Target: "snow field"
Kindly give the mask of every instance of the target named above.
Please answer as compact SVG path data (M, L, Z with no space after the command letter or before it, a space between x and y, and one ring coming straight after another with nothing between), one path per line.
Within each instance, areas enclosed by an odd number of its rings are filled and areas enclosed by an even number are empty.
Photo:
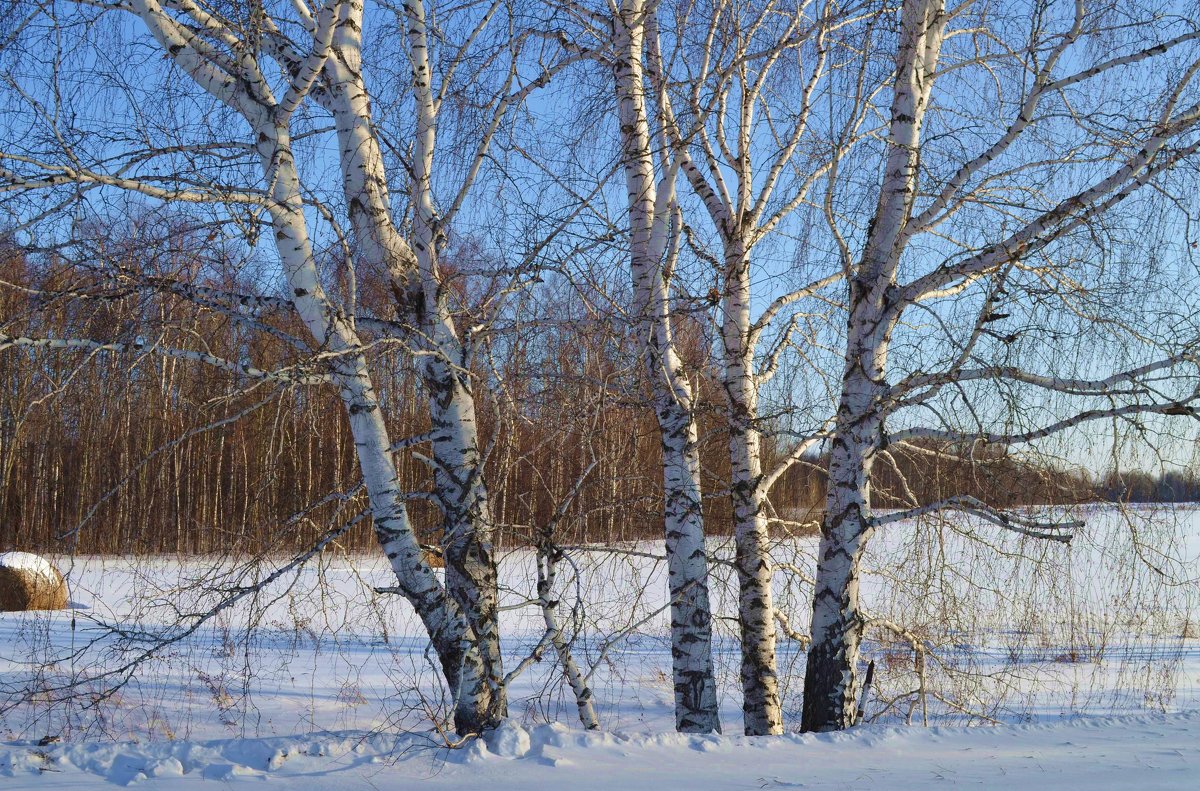
M0 614L1 774L46 789L147 782L166 789L206 779L234 783L286 777L288 788L403 787L416 777L437 787L538 787L550 783L592 788L859 786L914 787L934 780L984 787L1020 781L1112 788L1142 776L1147 787L1194 787L1200 720L1200 595L1196 582L1200 524L1193 510L1117 512L1092 508L1087 526L1070 548L1039 543L967 522L894 526L874 537L862 597L870 616L905 625L921 649L883 628L869 629L864 654L877 662L878 681L866 708L869 725L850 734L759 739L680 736L670 732L673 723L664 567L653 544L608 551L573 551L560 572L562 620L576 638L576 657L590 677L604 734L582 733L555 662L548 657L517 679L510 693L510 722L487 741L451 751L429 724L444 705L420 625L402 599L373 591L392 582L381 558L328 554L187 632L193 615L268 575L279 558L256 563L200 558L58 558L79 608L65 612ZM740 733L734 581L727 541L711 545L722 724L727 734ZM514 667L541 636L541 615L520 603L533 593L532 555L515 550L501 561L507 667ZM775 546L777 603L793 628L806 630L814 541L781 539ZM780 639L780 670L788 726L798 722L804 655L798 642ZM121 686L122 667L163 635L174 638ZM946 727L989 722L1004 723L1000 728ZM895 727L907 721L933 728Z

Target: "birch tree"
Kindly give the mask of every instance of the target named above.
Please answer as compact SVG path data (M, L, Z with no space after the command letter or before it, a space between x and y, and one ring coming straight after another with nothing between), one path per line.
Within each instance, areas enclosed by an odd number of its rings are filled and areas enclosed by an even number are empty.
M711 611L702 506L699 452L693 391L673 341L670 291L670 260L680 239L680 216L674 192L677 163L669 162L657 178L646 97L648 82L644 67L648 20L654 9L639 0L626 0L619 7L610 2L614 76L621 138L621 154L628 197L630 264L634 293L632 313L644 348L644 360L662 440L664 523L671 603L672 649L677 729L686 733L720 731L712 654Z
M359 0L268 7L255 3L219 10L185 0L120 0L49 8L43 21L52 39L61 30L59 17L73 14L84 34L70 46L87 48L90 32L116 13L134 19L171 67L191 83L166 83L201 108L145 123L147 109L137 101L150 92L131 91L129 129L115 134L111 146L90 144L69 126L77 97L55 89L73 77L61 57L49 66L46 89L36 96L10 83L11 94L25 106L43 149L35 150L31 138L9 138L0 157L0 189L15 200L45 193L69 207L93 192L123 191L166 203L189 202L247 218L252 231L261 219L272 235L287 296L223 293L176 282L141 283L207 301L242 321L246 310L286 311L299 317L309 337L305 344L322 373L311 375L336 386L349 420L378 544L390 561L399 592L412 604L428 631L453 703L455 728L465 735L490 727L507 712L498 632L493 527L470 377L474 338L482 327L456 327L446 272L439 259L456 214L467 201L497 131L532 90L545 84L557 66L543 64L529 80L521 76L522 41L500 3L449 10L436 47L432 42L426 5L417 0L396 7L408 74L399 101L412 109L416 122L400 156L409 213L397 217L382 140L363 71L363 30L384 17L367 15ZM428 435L395 443L389 435L372 379L369 350L377 343L402 343L421 365L432 427ZM447 568L444 586L422 556L397 479L394 453L427 444L431 450L417 455L432 468L434 501L443 514L442 548ZM459 90L459 71L482 89L480 120L470 149L453 153L458 182L442 192L435 183L441 106ZM340 217L301 176L295 142L312 134L312 119L323 111L334 123L345 216ZM339 239L347 266L388 273L395 298L393 321L358 313L353 271L332 294L319 259L317 235ZM130 344L33 338L6 340L6 345L55 346L131 351ZM188 358L262 377L276 375L201 354L179 352ZM14 201L13 210L28 228L53 215L53 210L30 214ZM465 73L474 57L495 68L493 81ZM498 23L502 42L481 55L472 51ZM130 81L154 74L131 66ZM172 139L160 146L156 132Z
M759 3L718 2L710 8L681 5L674 28L681 31L665 63L656 24L652 31L654 71L661 90L661 125L681 171L707 214L720 246L716 268L719 333L731 473L729 481L738 572L744 724L747 735L783 733L775 651L775 622L769 553L768 498L772 486L794 463L818 445L819 434L792 441L790 452L770 469L763 469L762 440L766 429L758 408L760 393L780 369L782 356L797 342L798 318L788 309L841 279L840 269L826 264L828 275L783 294L752 293L753 254L798 208L809 208L818 184L855 140L867 104L861 100L842 103L838 110L847 117L821 119L822 135L812 129L814 110L830 87L830 73L843 65L858 67L856 86L861 92L863 59L838 51L837 29L853 23L858 10L817 2L786 3L771 1ZM755 310L754 300L769 301L765 309ZM825 416L802 416L819 425ZM694 35L700 43L689 48L686 42Z
M854 725L858 710L858 664L866 619L859 602L860 561L873 532L904 519L947 510L969 511L1000 528L1042 540L1068 542L1073 523L995 508L979 498L958 496L883 516L871 511L872 468L898 450L932 453L930 439L960 448L1034 443L1057 434L1153 417L1194 415L1197 381L1194 335L1183 318L1178 327L1148 326L1140 315L1114 309L1115 298L1129 295L1130 278L1116 254L1140 249L1128 240L1154 223L1149 194L1170 195L1172 173L1193 160L1198 150L1200 37L1194 21L1163 8L1087 2L1019 3L1001 7L969 0L950 7L942 0L904 0L890 45L896 54L884 144L873 155L879 175L874 210L859 223L839 210L853 199L827 205L830 228L843 246L849 295L845 363L830 454L827 508L819 551L802 728L833 731ZM1069 371L1065 342L1075 332L1119 340L1133 351L1127 368L1101 356ZM1040 351L1045 370L1027 367L1031 348Z

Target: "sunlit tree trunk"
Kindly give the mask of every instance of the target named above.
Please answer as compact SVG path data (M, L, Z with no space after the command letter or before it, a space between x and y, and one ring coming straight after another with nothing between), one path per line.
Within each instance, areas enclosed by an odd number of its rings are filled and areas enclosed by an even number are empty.
M857 718L856 673L864 620L858 605L861 554L870 534L870 472L875 453L881 448L883 423L878 407L882 392L888 330L883 317L884 295L855 279L851 284L849 354L843 378L835 432L831 445L826 510L818 553L811 633L812 640L806 666L802 726L804 730L837 730L852 726Z
M391 444L363 357L360 353L343 356L337 363L337 383L346 408L360 466L371 503L375 533L395 573L398 585L428 630L454 700L456 728L462 733L476 732L492 723L493 710L486 666L480 661L470 617L464 618L462 601L451 602L422 554L402 501L391 455ZM277 128L260 134L259 149L276 192L278 208L272 211L272 224L294 302L315 340L337 352L357 348L362 344L341 318L334 317L316 274L285 129Z
M945 21L944 0L907 0L903 10L888 152L878 204L861 260L849 282L846 360L830 457L826 510L818 553L810 647L806 669L802 729L806 731L840 730L854 725L858 711L856 676L864 620L858 602L861 556L871 528L870 475L875 454L883 445L888 342L899 308L895 285L899 258L898 242L915 200L920 135L940 51Z
M338 124L343 180L354 229L363 251L390 273L401 319L412 329L412 345L424 352L417 362L427 393L431 427L429 464L434 476L434 496L443 516L442 539L447 588L470 624L473 644L461 661L480 667L470 675L475 686L459 693L471 697L478 721L489 726L507 714L497 619L498 589L492 541L493 523L480 452L468 346L460 339L448 308L438 257L445 236L434 207L432 178L437 124L423 2L405 2L412 91L418 114L410 187L413 211L411 244L400 236L392 220L382 153L372 129L369 102L361 72L360 25L342 24L335 38L336 64L331 66L332 99L327 101ZM355 8L361 21L361 5Z
M664 530L671 600L672 657L677 729L686 733L720 731L712 655L711 611L708 586L708 562L704 542L698 442L692 391L675 348L671 330L669 297L662 267L674 214L673 173L656 186L645 98L645 83L642 59L645 37L645 9L639 0L627 0L613 18L616 85L622 141L622 154L628 193L632 274L638 332L644 345L645 364L661 436L663 459Z
M768 526L763 511L766 499L762 473L761 436L757 427L758 397L751 323L749 255L745 245L736 237L725 244L725 288L721 332L724 362L723 382L729 410L730 485L739 587L739 622L744 729L751 736L783 733L782 711L779 699L776 652L776 635L772 592Z
M390 441L352 319L336 307L323 290L308 235L299 177L291 151L288 125L292 113L316 84L320 71L331 59L335 35L339 46L340 68L334 76L335 94L323 97L340 118L344 180L349 204L359 217L356 227L373 233L363 235L393 272L406 274L416 262L426 292L436 289L435 260L414 261L392 230L382 209L387 203L378 144L370 134L355 151L348 150L350 123L369 131L369 108L359 69L361 6L342 4L335 19L332 5L310 24L315 49L309 57L280 58L288 64L292 80L283 98L277 100L249 54L223 67L236 73L227 76L205 58L191 34L165 14L154 0L140 0L136 10L163 47L206 90L242 114L252 127L265 181L271 188L270 216L292 304L318 346L334 352L335 381L345 404L363 477L370 498L376 535L395 572L398 588L411 603L428 630L452 696L456 729L465 734L492 726L502 711L489 661L483 661L474 625L483 624L495 655L495 567L484 573L483 594L464 593L463 579L479 573L474 557L449 574L450 597L423 557L399 490ZM414 48L414 86L418 96L430 94L428 60L423 61L423 30L409 36ZM432 158L432 128L422 116L421 162L428 168ZM429 194L428 169L413 190ZM435 231L427 223L419 227L430 238ZM202 10L192 10L206 20ZM488 553L481 562L492 562Z

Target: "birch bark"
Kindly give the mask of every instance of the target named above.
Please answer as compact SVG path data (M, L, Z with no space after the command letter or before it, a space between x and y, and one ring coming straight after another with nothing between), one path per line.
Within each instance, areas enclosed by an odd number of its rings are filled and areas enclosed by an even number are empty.
M549 529L538 549L538 577L537 586L538 600L549 640L557 655L567 682L574 696L581 724L588 730L600 730L600 723L595 710L592 691L583 672L575 661L568 638L558 621L557 613L559 601L553 598L557 573L556 567L563 554L553 544Z
M749 255L743 240L731 236L725 243L725 285L722 336L725 363L723 381L729 408L729 449L731 465L730 480L739 585L739 616L744 729L747 735L777 735L783 733L782 709L779 698L776 651L776 634L771 579L768 526L763 511L766 499L761 458L761 436L756 424L758 416L758 385L754 371L755 349L751 327L750 301L751 297Z
M686 99L695 128L688 140L676 122L653 15L650 36L651 59L666 136L691 187L706 208L723 248L720 276L720 332L723 364L722 383L726 396L731 495L739 588L739 621L744 730L747 735L780 735L784 729L779 696L774 608L767 522L764 514L770 483L779 475L763 476L758 406L759 389L763 380L755 364L762 327L752 322L751 254L754 246L802 200L815 174L771 213L766 211L781 175L805 133L811 96L825 68L820 33L813 34L819 45L795 120L785 135L774 129L779 146L764 178L755 179L753 143L756 105L763 101L770 70L795 43L805 14L798 13L769 40L751 41L763 21L779 11L772 1L751 9L735 3L718 3L709 20L709 40L699 65L689 70ZM712 40L719 31L730 37L728 64L713 62ZM738 23L743 13L755 20L742 29ZM699 97L707 90L716 96L703 105ZM707 167L702 169L690 153L693 147Z
M1078 311L1075 299L1091 300L1088 316L1102 316L1111 306L1096 286L1082 286L1068 265L1056 260L1052 246L1080 228L1102 232L1101 218L1120 203L1200 150L1193 133L1200 122L1200 104L1183 102L1200 70L1200 60L1190 45L1198 33L1185 27L1174 38L1159 39L1158 17L1146 17L1134 51L1105 58L1064 76L1054 74L1059 66L1078 63L1085 47L1066 54L1077 42L1108 34L1091 4L1078 2L1060 30L1038 29L1029 43L1005 43L1019 58L1023 76L1010 88L998 82L1015 117L997 130L998 136L973 157L938 161L936 144L922 141L922 126L930 108L934 79L965 65L978 65L989 82L1001 72L973 55L939 68L943 42L966 31L995 36L986 26L947 33L948 20L968 8L960 5L948 14L943 0L906 0L902 5L882 180L861 255L849 270L847 346L829 468L829 488L818 560L802 729L822 731L848 728L858 720L856 672L865 620L858 605L859 560L874 527L947 509L967 510L1008 531L1043 540L1069 543L1073 522L1048 523L995 508L971 496L957 495L881 518L871 513L871 478L875 459L890 446L916 438L962 443L1024 444L1086 422L1153 413L1189 415L1196 390L1166 394L1138 384L1116 397L1121 385L1183 362L1172 340L1163 358L1105 378L1084 378L1030 372L1009 364L1011 337L994 332L994 323L1009 315L994 304L1014 278L1029 275L1041 299L1060 299L1064 315ZM915 369L893 386L888 384L890 342L905 310L921 302L931 315L946 316L937 301L960 298L974 285L977 316L957 335L946 329L954 350L927 372L928 359L907 360ZM1114 123L1126 122L1123 147L1109 150L1110 130L1096 134L1085 106L1091 92L1103 97L1105 74L1170 53L1181 56L1175 71L1160 69L1168 85L1145 105L1113 115ZM1014 411L990 418L965 383L988 380L1011 388L1018 383L1083 399L1103 395L1109 402L1031 427L987 429L987 422L1011 421ZM887 434L885 422L898 410L919 407L938 413L937 392L951 385L979 428L965 431L951 427L910 427ZM1084 149L1094 145L1114 167L1074 179L1076 153L1062 153L1054 133L1086 126ZM929 266L914 253L906 262L920 273L903 283L898 276L904 251L920 233L942 240L953 240L955 252ZM956 237L948 218L982 208L983 215L957 221L975 228L999 225L1000 237L981 246ZM1011 196L1035 184L1052 191L1052 184L1071 184L1065 195L1024 202ZM1040 127L1038 136L1055 141L1047 155L1022 152L1018 140L1037 146L1036 135L1025 133ZM927 204L920 213L913 212L922 173L931 183L920 190ZM1061 105L1039 112L1042 100L1066 97ZM1144 331L1122 325L1141 345ZM938 130L942 139L954 136L954 125ZM984 335L998 342L991 350L979 341ZM1094 79L1094 89L1067 90ZM1070 122L1057 127L1066 106ZM992 353L1006 362L987 362ZM961 98L947 92L951 104Z
M656 185L645 96L644 51L647 7L639 0L625 0L619 9L613 8L614 69L622 142L622 155L628 193L632 273L639 336L643 339L646 368L662 442L663 461L665 540L671 600L672 655L677 730L684 732L715 732L720 730L712 656L711 613L708 585L708 564L704 541L697 429L693 409L693 394L672 339L669 297L662 266L673 208L673 172Z
M168 16L155 0L140 0L134 7L157 40L200 86L244 115L256 136L256 148L271 195L270 212L275 241L296 310L318 345L334 353L335 379L347 411L359 460L370 499L377 539L392 565L399 588L425 623L453 698L455 728L464 735L492 727L505 712L496 621L496 580L488 526L480 535L471 519L487 520L486 495L478 470L473 407L464 383L446 375L463 358L443 304L439 306L433 239L437 232L431 206L429 174L433 153L432 102L423 104L418 144L423 171L414 178L414 196L419 202L415 256L391 225L381 154L370 123L369 99L361 78L361 3L342 4L336 32L337 58L289 58L293 84L282 102L276 102L251 53L245 52L224 72L212 64L224 61L204 57L191 33ZM332 93L321 93L337 120L344 182L355 228L367 252L377 256L421 298L409 311L421 320L419 329L438 353L426 366L434 423L440 432L434 443L435 462L444 462L435 482L448 515L446 537L449 595L423 558L400 494L387 431L374 392L361 343L353 327L323 291L308 234L299 179L291 149L288 123L291 113L315 83L317 73L330 63ZM428 59L424 51L423 10L418 2L412 35L414 91L419 99L430 95ZM437 310L425 310L432 296ZM409 277L415 263L418 278Z
M392 567L397 583L426 626L454 701L455 726L459 733L477 732L493 724L495 707L485 665L480 661L477 636L460 600L450 600L422 554L402 500L391 455L391 444L362 352L343 355L337 363L337 381L347 412L359 462L372 506L375 534ZM359 339L342 318L337 318L319 282L303 216L300 193L285 129L276 127L271 132L260 130L258 146L268 181L273 180L277 207L271 211L277 244L297 309L317 343L337 353L362 348Z
M802 731L840 730L853 726L857 718L856 673L864 622L858 603L861 556L871 528L870 475L875 455L883 445L883 398L888 388L885 380L888 344L899 310L896 283L899 254L898 241L911 211L915 195L921 125L926 111L945 24L943 0L906 0L903 9L885 174L879 200L861 261L850 279L846 361L830 457L826 509L818 555L810 646L806 668Z
M490 725L507 714L497 620L498 590L492 541L493 523L483 469L469 368L471 351L459 338L447 305L438 260L444 234L433 198L433 174L436 146L437 117L424 6L419 0L404 3L411 72L411 92L418 113L409 189L413 211L411 244L397 231L391 212L382 152L372 126L369 98L361 71L361 4L353 4L350 18L338 28L334 42L336 61L330 68L332 100L329 104L338 128L344 190L360 252L390 272L401 318L410 327L410 343L423 353L419 365L428 395L435 498L443 515L442 540L447 589L470 623L474 646L463 661L481 663L475 688L465 691L488 713L483 720Z
M489 687L476 692L490 697L493 722L507 715L498 627L498 586L492 539L493 523L483 472L470 370L470 348L459 339L449 309L438 256L445 237L433 198L433 176L437 123L424 4L421 0L405 0L413 91L417 106L418 124L414 141L412 180L413 242L420 288L408 291L416 298L409 306L409 319L432 353L423 357L423 378L429 394L435 494L443 515L443 541L447 586L473 628L483 677Z

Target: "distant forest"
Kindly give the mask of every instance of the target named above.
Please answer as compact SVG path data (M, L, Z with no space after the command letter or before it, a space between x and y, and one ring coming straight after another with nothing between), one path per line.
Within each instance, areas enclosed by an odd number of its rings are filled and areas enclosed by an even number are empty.
M150 353L140 357L96 351L9 349L0 358L0 549L90 553L176 553L289 551L309 544L365 507L345 412L327 388L297 386L262 389L212 367ZM479 371L480 425L489 442L487 473L502 545L521 546L578 487L558 526L562 542L647 540L662 537L661 444L653 412L639 384L632 341L582 322L564 323L538 348L514 344L493 371ZM1173 502L1200 500L1200 480L1189 474L1114 473L1096 482L1085 471L1046 467L998 446L960 448L932 442L891 450L876 463L872 491L876 508L906 507L960 494L971 494L998 506L1113 500ZM169 294L107 296L81 306L80 299L47 300L45 292L87 289L76 273L68 283L49 261L34 264L12 245L0 255L0 278L17 287L0 290L0 310L13 328L32 335L130 340L130 315L160 315L160 338L182 335L203 338L209 352L232 359L248 356L279 369L292 363L266 332L245 340L238 327ZM697 327L681 324L677 329L698 385L701 446L707 526L712 535L730 535L729 458L718 385ZM774 486L768 503L775 535L814 532L825 501L825 459L816 456L793 466ZM384 351L391 378L378 384L394 438L418 437L429 429L424 390L403 355ZM423 540L435 544L440 518L427 496L432 476L416 447L396 453L401 483L408 493L412 517ZM345 549L368 550L375 543L365 522L338 541ZM767 468L787 450L768 439L763 444ZM272 319L277 332L296 331L285 319ZM26 297L21 285L40 289L39 298ZM233 273L220 286L238 286ZM549 371L534 377L516 372Z

